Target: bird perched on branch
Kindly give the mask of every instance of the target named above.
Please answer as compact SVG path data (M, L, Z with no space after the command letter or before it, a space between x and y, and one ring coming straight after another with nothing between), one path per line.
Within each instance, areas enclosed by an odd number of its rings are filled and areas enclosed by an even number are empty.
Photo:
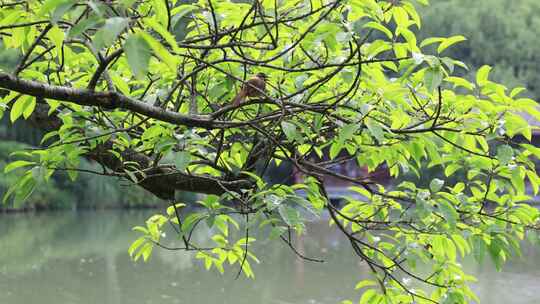
M257 97L263 95L265 91L266 85L267 75L263 73L257 73L256 75L248 80L243 84L241 89L238 93L233 100L232 104L236 107L245 101L247 97Z

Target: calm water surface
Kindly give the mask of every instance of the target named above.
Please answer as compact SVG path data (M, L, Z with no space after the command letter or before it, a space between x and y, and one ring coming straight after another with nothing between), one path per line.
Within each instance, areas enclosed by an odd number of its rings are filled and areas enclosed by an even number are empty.
M353 256L347 243L338 232L329 229L325 221L308 225L308 235L296 241L299 249L314 257L320 257L326 260L324 264L305 262L298 259L281 243L268 241L265 246L259 246L255 251L263 263L254 266L256 280L242 279L234 280L237 269L231 269L223 275L213 271L205 271L191 254L161 250L155 250L149 263L132 262L127 255L127 248L137 235L129 229L143 222L152 211L105 211L101 212L69 212L38 214L0 214L0 304L105 304L226 303L297 304L338 303L345 299L359 299L359 294L354 291L355 282L365 277L368 272L365 266ZM480 266L466 262L466 271L478 276L479 282L473 287L484 303L540 304L540 249L527 248L522 259L517 258L506 264L502 273L497 273L489 263ZM209 236L198 234L197 238L202 241Z

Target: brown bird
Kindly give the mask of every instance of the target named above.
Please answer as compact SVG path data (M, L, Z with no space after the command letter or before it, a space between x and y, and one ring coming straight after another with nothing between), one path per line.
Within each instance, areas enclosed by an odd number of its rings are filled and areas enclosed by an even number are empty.
M236 107L245 101L247 97L258 97L264 94L266 86L267 75L263 73L257 73L256 75L248 80L243 84L241 89L238 93L233 100L232 104Z

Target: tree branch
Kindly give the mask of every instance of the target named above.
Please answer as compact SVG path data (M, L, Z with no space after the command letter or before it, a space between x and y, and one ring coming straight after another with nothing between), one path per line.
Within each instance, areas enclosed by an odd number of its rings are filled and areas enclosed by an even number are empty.
M153 106L141 101L128 97L116 92L96 92L85 89L80 89L62 86L49 85L41 82L24 80L6 73L0 73L0 88L6 89L24 94L42 98L47 98L64 101L86 106L95 106L110 109L120 108L138 113L148 117L175 124L190 127L198 127L208 129L225 128L229 124L212 119L208 116L204 115L194 115L190 116L168 111L158 107Z
M222 178L205 175L196 175L180 172L171 166L169 167L165 166L153 167L151 158L144 154L131 149L116 152L120 153L121 160L111 152L113 148L113 140L109 140L104 143L97 145L94 149L88 152L84 156L88 159L97 162L111 170L120 174L120 176L125 176L123 169L125 162L136 162L141 171L144 171L146 177L142 177L137 184L162 199L174 199L174 191L184 191L208 194L214 194L219 195L227 191L236 191L253 187L252 182L246 179L228 180ZM47 104L39 103L29 119L33 126L48 132L59 129L62 125L60 118L55 115L48 115L49 107Z

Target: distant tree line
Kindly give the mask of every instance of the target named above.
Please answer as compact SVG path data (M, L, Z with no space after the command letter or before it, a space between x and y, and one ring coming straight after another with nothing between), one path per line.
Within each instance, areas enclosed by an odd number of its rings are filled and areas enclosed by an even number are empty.
M470 66L470 80L474 70L488 63L494 67L492 76L496 81L500 81L509 86L526 86L531 97L538 101L540 97L540 44L537 39L540 35L540 2L536 0L518 0L514 1L498 0L481 1L459 0L432 1L430 6L421 8L420 14L424 17L419 40L426 37L441 36L464 35L468 40L446 51L445 55L454 58L459 58Z

